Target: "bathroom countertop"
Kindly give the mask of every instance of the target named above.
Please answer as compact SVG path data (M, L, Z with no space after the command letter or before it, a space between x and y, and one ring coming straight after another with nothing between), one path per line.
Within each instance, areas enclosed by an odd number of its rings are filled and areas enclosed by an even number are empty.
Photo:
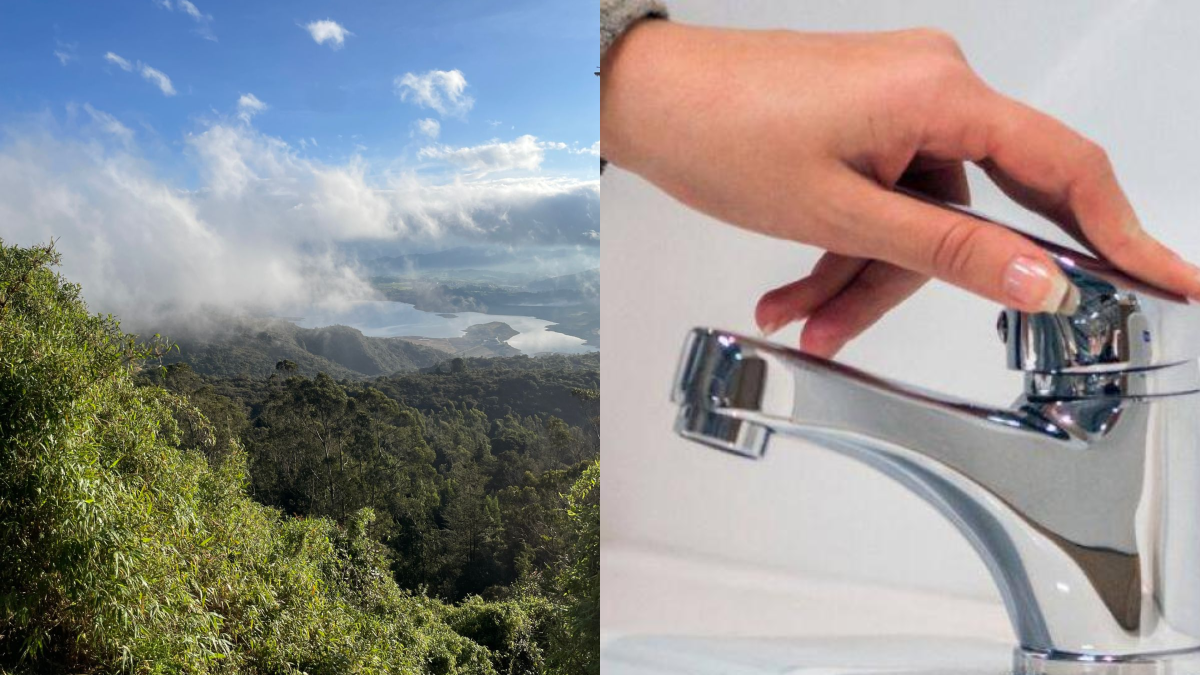
M716 563L606 541L602 548L601 597L601 641L604 675L656 675L660 673L809 673L827 675L843 672L1000 673L1008 662L1013 636L1000 600L980 600L821 579L809 579L785 573Z

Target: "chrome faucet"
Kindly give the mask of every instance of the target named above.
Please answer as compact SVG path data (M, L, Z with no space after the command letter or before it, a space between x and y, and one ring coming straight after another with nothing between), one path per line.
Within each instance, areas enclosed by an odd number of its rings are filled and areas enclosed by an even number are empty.
M1080 291L1080 306L1072 316L1002 311L998 326L1012 368L1025 371L1025 389L1009 409L994 409L917 389L781 346L719 330L694 329L686 343L672 399L680 406L676 428L682 436L742 457L761 458L774 435L783 433L856 458L902 483L950 519L980 554L999 588L1019 643L1014 652L1015 675L1195 675L1200 672L1200 315L1200 307L1125 276L1100 260L1037 239Z

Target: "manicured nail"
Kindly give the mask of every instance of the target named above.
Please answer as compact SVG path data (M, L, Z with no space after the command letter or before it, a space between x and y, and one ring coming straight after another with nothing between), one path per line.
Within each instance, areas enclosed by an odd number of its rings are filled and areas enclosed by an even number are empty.
M1079 291L1057 270L1051 270L1048 262L1028 256L1018 256L1009 263L1004 276L1004 290L1014 305L1021 307L1036 307L1037 311L1065 314L1072 314L1079 306Z

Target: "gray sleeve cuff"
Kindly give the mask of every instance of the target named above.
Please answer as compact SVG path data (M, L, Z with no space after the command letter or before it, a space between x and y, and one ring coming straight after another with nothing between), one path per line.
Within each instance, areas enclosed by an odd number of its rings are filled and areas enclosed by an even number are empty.
M667 18L667 12L665 4L660 0L601 0L600 9L600 57L602 61L608 48L633 24L645 18Z

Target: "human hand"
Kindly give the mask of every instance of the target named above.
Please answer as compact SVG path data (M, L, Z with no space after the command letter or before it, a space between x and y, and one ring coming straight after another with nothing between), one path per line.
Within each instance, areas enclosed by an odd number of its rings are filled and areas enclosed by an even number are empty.
M892 191L897 184L950 202L969 202L964 162L976 163L1014 200L1056 222L1065 231L1127 273L1170 291L1200 299L1200 271L1145 233L1122 191L1103 149L1056 120L991 89L972 71L952 37L928 28L885 33L833 34L720 30L644 20L607 51L602 67L601 129L604 155L612 163L640 174L687 205L743 228L814 245L827 251L807 277L766 293L757 304L756 321L767 334L807 318L800 344L805 351L829 357L934 276L1014 309L1031 312L1073 312L1078 292L1037 245L1001 227Z

